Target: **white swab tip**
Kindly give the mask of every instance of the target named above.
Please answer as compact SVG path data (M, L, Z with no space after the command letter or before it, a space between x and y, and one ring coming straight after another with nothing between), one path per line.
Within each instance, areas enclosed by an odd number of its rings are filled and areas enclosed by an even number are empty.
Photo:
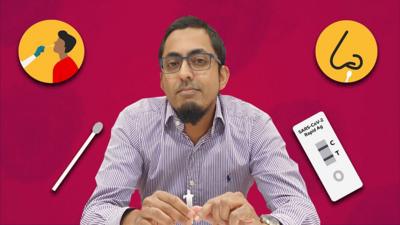
M102 131L103 127L103 124L100 122L98 122L94 124L92 131L93 133L98 134Z

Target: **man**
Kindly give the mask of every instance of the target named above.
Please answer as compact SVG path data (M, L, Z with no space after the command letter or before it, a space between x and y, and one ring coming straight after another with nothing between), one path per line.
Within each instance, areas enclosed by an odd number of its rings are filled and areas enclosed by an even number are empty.
M161 87L167 97L143 99L125 108L120 114L112 130L111 138L101 167L96 177L97 187L84 209L81 224L121 224L125 225L150 224L190 224L194 218L197 224L269 224L273 225L310 224L319 224L319 218L307 192L296 163L289 158L285 148L285 144L268 115L255 107L236 98L218 94L226 85L229 78L229 70L225 63L225 50L222 40L216 32L204 22L194 17L183 17L174 22L168 29L161 45L159 55L161 70ZM272 211L271 215L257 215L251 204L246 200L246 196L254 180ZM132 193L136 188L140 190L142 201L142 209L132 209L128 207ZM187 193L193 194L193 208L187 206L182 198Z
M66 54L68 53L73 49L76 43L76 39L65 31L63 30L62 30L58 32L58 37L59 37L54 44L54 46L53 50L59 55L60 59L61 60L57 63L56 63L53 69L53 82L56 83L61 82L68 79L74 75L77 72L78 68L74 61Z

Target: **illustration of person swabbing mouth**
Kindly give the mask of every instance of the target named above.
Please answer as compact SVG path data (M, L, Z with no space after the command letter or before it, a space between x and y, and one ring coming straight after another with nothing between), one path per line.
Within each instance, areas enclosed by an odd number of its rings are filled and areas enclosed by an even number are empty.
M53 83L56 83L64 81L70 78L77 72L78 68L76 64L70 56L69 58L68 53L73 49L76 44L76 40L73 36L69 34L64 30L60 30L58 33L58 39L54 42L54 46L53 51L59 55L60 59L55 65L53 69ZM24 69L29 65L44 52L46 46L40 45L42 46L38 46L33 55L29 57L21 62Z

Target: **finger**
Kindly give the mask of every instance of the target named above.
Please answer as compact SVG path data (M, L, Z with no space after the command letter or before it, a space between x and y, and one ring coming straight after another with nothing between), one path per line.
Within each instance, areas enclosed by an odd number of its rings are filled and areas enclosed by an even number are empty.
M230 202L226 199L221 199L220 202L219 207L220 213L219 211L220 215L220 216L222 220L227 221L229 220L229 216L231 209L229 203Z
M198 215L202 208L201 206L193 206L192 209L195 214L195 218L194 219L195 221L199 221L200 219L199 215Z
M207 206L206 211L202 211L198 214L201 220L204 220L210 223L213 223L214 219L213 221L212 209L212 205L211 204ZM204 210L204 207L203 208Z
M204 220L212 224L213 223L212 212L212 208L209 207L213 205L209 204L211 203L207 203L209 208L210 208L209 213L206 214L208 215L203 216L203 211L204 207L196 206L193 208L194 212L197 212L197 221L200 220Z
M156 195L160 200L165 202L171 205L172 206L184 215L189 219L193 219L194 214L192 210L188 207L187 206L181 199L174 195L167 193L168 192L159 191Z
M203 207L201 206L196 206L198 205L194 206L193 205L192 210L195 211L193 212L197 214L198 213L202 210Z
M151 223L146 220L142 219L144 220L142 220L138 223L135 223L135 225L137 224L138 225L153 225Z
M242 206L234 210L230 213L229 220L229 224L232 225L239 225L241 220L247 220L252 218L252 216L248 209L246 205L242 205Z
M239 224L242 225L250 225L257 224L258 221L259 223L259 220L253 219L241 219Z
M148 220L152 220L158 223L158 224L167 225L174 224L174 222L172 218L167 215L161 210L157 208L153 207L143 207L141 213L141 217Z
M151 225L153 224L149 221L140 216L134 221L134 225Z
M155 199L153 204L155 205L152 207L156 207L162 210L163 212L174 220L174 222L186 223L190 223L191 225L192 220L187 217L179 211L169 204L168 204L165 202L158 199Z
M246 203L246 200L241 199L243 198L229 197L231 198L227 198L221 199L220 214L222 219L228 221L230 213L236 209L242 206Z
M212 207L212 216L213 220L215 223L220 224L222 221L220 216L219 201L215 203L214 203Z
M201 210L198 214L199 215L201 219L205 219L210 216L212 215L212 206L215 200L215 198L208 200L203 206Z

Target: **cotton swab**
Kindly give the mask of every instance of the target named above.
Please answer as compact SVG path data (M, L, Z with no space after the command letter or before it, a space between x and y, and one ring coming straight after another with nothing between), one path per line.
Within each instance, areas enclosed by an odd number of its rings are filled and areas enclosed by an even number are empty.
M346 83L349 82L351 75L352 77L352 72L350 69L348 72L347 70L346 77L345 83L346 81Z
M78 152L74 157L57 181L53 187L52 186L52 191L56 191L64 179L72 168L83 153L96 134L98 134L102 131L103 127L103 124L100 122L96 122L93 127L92 132L88 138L84 143L82 147L80 148Z

